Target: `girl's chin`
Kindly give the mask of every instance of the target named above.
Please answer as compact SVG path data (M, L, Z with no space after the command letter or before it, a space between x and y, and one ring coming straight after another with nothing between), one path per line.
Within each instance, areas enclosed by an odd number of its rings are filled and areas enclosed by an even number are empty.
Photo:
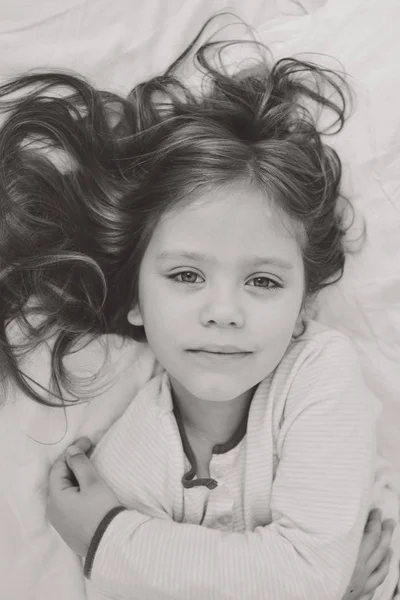
M253 387L249 388L245 388L237 386L228 386L230 387L217 386L210 382L209 387L204 381L202 384L198 386L191 385L187 388L190 394L198 399L198 400L206 402L215 402L226 403L234 401L241 397L244 398L252 395L253 391Z
M195 370L196 369L189 369L186 371L177 373L169 376L172 387L175 393L179 396L183 396L187 395L200 401L226 403L241 399L245 400L251 398L254 392L255 387L259 384L260 380L254 381L254 377L249 380L249 378L240 377L238 373L213 373Z

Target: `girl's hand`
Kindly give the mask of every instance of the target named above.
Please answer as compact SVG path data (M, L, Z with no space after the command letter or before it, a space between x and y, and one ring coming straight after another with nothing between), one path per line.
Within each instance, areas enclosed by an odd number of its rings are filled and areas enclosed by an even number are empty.
M392 519L387 519L382 522L382 515L380 509L374 509L369 514L357 559L356 565L350 583L342 600L371 600L378 586L383 582L387 575L389 570L392 553L390 546L391 539L395 523Z
M48 517L53 526L71 549L80 556L85 557L90 543L97 528L104 516L113 508L121 504L113 492L103 481L86 455L91 446L91 442L86 438L81 438L68 448L64 454L60 456L51 469L49 478Z

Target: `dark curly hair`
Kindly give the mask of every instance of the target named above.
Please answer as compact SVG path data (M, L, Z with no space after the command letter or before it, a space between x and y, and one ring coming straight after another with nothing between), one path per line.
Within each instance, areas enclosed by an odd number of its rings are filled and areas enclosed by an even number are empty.
M252 182L302 227L306 293L308 297L341 278L345 260L344 238L346 231L343 211L340 207L341 162L335 151L322 141L321 134L338 132L344 125L350 94L344 75L295 58L286 58L271 64L266 49L256 41L206 42L195 53L195 63L204 80L201 89L191 90L178 75L200 35L165 73L135 87L127 98L97 90L81 77L65 73L27 74L0 87L0 109L6 114L0 137L0 366L3 378L10 377L23 391L38 402L56 406L65 405L61 392L72 383L62 360L80 342L108 332L143 340L143 331L128 324L127 313L137 298L139 266L155 227L165 212L202 191L238 180ZM40 343L52 339L52 388L41 395L34 389L21 368L20 358ZM258 50L259 59L252 67L227 73L222 53L233 44L250 44ZM332 113L331 127L319 130L319 112ZM6 328L16 322L24 334L12 342Z

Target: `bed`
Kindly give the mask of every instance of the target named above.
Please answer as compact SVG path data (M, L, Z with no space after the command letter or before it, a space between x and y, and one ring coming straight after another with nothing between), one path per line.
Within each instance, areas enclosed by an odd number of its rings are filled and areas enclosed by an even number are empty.
M322 293L316 307L316 318L350 336L358 350L367 383L383 405L378 434L381 452L396 468L396 485L400 486L400 115L398 108L400 39L400 3L396 0L161 0L37 0L14 0L0 3L0 77L5 79L28 69L52 67L76 70L104 89L126 92L137 82L163 70L192 39L202 23L217 10L231 9L257 28L259 36L271 49L276 58L301 52L326 53L340 60L351 76L356 96L355 113L343 131L330 141L341 155L344 167L344 191L352 200L359 218L367 222L368 239L362 251L350 256L343 279L338 284ZM87 597L80 562L46 521L46 477L51 463L78 435L87 434L96 442L127 405L134 392L129 378L119 377L111 395L103 394L94 402L76 407L66 413L35 404L16 390L3 391L0 409L0 599L8 600L83 600ZM48 353L40 348L27 365L27 371L46 385L48 376ZM96 343L73 359L77 370L88 372L103 358ZM115 339L111 360L116 373L130 362L129 350L121 352Z

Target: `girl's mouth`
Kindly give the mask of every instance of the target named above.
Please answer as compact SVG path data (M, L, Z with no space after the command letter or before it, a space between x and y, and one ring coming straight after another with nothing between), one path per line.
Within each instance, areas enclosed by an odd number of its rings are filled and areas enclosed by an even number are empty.
M251 355L253 352L237 351L233 352L215 351L200 349L195 350L189 350L189 352L197 358L206 361L210 363L230 362L245 358Z

